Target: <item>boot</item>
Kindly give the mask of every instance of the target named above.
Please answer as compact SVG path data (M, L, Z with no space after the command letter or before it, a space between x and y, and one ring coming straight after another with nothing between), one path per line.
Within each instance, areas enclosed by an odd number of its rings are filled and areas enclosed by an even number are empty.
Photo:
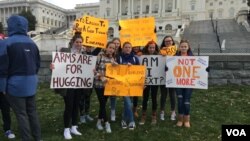
M146 111L143 111L142 113L141 122L140 120L139 125L144 125L146 120Z
M137 110L137 107L133 107L133 109L134 117L137 118L139 117Z
M188 128L190 128L190 115L184 115L184 126Z
M155 110L152 114L152 119L151 124L154 125L157 123L156 114Z
M181 114L179 115L178 116L178 121L176 125L179 127L183 126L183 115Z

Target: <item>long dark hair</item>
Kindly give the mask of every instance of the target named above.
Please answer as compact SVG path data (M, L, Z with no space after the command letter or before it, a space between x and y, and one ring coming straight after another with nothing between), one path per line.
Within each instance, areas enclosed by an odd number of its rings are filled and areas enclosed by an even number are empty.
M189 48L188 49L187 53L189 57L190 56L193 56L193 53L191 49L189 41L185 39L182 39L180 42L179 46L183 43L187 43ZM176 55L179 56L181 55L181 51L179 51L181 50L177 51Z
M172 42L173 42L172 45L175 45L175 43L172 36L166 35L168 36L165 36L161 44L160 48L166 47L165 46L165 39L167 38L171 38Z
M151 44L155 44L155 52L154 53L155 55L159 53L159 49L157 43L156 42L152 40L153 41L149 41L143 49L143 51L142 49L143 54L149 54L148 49L149 45Z
M79 38L83 41L83 37L81 36L81 32L75 32L74 36L72 38L69 43L69 48L72 48L74 42Z
M120 45L116 53L117 54L121 53L122 49L121 46L121 42L119 38L116 37L112 39L112 43L113 42L116 40L118 40L120 43Z
M107 47L111 44L114 44L113 41L109 41L106 45L106 47L104 50L103 51L106 56L106 48L107 48L109 48ZM115 58L116 53L114 52L112 55L113 58Z

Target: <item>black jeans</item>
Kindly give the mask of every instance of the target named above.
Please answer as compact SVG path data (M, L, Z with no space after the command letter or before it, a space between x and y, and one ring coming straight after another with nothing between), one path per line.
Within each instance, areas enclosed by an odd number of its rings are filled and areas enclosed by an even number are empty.
M17 120L20 132L20 135L22 139L22 141L29 141L33 140L31 136L31 133L35 140L36 141L40 141L41 139L41 130L37 112L36 113L35 95L34 96L24 97L18 97L7 94L6 96L9 103L11 107L15 113Z
M166 88L165 85L161 85L160 87L161 91L160 104L161 108L160 106L161 111L165 111L166 100L168 93L170 98L171 111L174 111L175 109L176 102L175 89L173 88Z
M80 100L79 109L80 107L80 114L81 116L86 115L90 114L89 113L90 105L90 100L92 92L93 89L91 88L87 88L89 89L85 89L81 90L83 91L80 97L81 97Z
M157 96L158 86L148 86L144 89L143 93L143 97L142 110L145 111L147 110L147 105L149 97L150 92L151 93L152 105L152 110L154 113L157 109Z
M82 89L67 89L66 97L65 95L64 98L65 105L64 116L64 126L65 128L69 128L70 127L70 123L71 121L71 125L77 125L77 121L78 117L79 107L80 97L82 93Z
M0 107L2 115L3 125L3 129L5 132L9 130L10 130L11 121L10 112L10 106L5 96L1 91L0 94Z
M107 122L106 108L106 104L108 99L108 96L104 96L104 88L95 88L99 103L99 112L98 119L103 119L105 123L106 122Z

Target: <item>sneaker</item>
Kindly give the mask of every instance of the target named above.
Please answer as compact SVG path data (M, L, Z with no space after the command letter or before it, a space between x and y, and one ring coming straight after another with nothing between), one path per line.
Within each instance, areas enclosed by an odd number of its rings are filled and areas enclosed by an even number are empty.
M75 135L80 135L78 136L83 135L76 129L79 127L75 126L72 126L70 130L71 133Z
M111 133L112 131L111 130L110 123L108 122L105 123L105 128L107 133Z
M103 125L102 127L101 121L102 120L98 119L96 126L98 130L103 130Z
M86 116L80 116L80 123L86 123Z
M170 120L171 119L172 121L176 120L176 113L173 111L171 114Z
M163 110L160 115L160 118L163 122L165 119L164 115L165 117Z
M111 121L115 121L116 119L115 110L111 110Z
M64 137L67 141L68 140L72 139L72 137L70 133L70 129L69 128L65 128L64 131Z
M95 120L91 117L89 116L91 115L86 115L85 118L85 120L91 121Z
M127 123L123 120L122 119L121 124L122 128L125 129L127 128Z
M129 125L129 130L134 130L135 126L135 122L130 122Z
M15 138L15 134L11 132L13 131L9 130L5 132L5 136L9 139L14 139Z

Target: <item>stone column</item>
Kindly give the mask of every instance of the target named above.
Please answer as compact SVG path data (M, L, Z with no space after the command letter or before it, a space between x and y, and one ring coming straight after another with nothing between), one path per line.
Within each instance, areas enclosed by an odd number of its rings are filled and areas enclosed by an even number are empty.
M166 1L164 0L163 0L163 4L162 13L165 13L165 9L167 9L165 7L166 3L165 5Z
M143 5L142 0L140 0L140 15L144 14L142 13Z
M121 16L122 14L122 0L118 0L120 1L119 6L119 12Z
M149 7L149 12L151 15L152 11L152 0L150 0Z
M131 17L133 17L134 13L134 0L131 0L132 5L131 12Z
M130 0L128 0L128 10L127 15L129 15L130 11Z

